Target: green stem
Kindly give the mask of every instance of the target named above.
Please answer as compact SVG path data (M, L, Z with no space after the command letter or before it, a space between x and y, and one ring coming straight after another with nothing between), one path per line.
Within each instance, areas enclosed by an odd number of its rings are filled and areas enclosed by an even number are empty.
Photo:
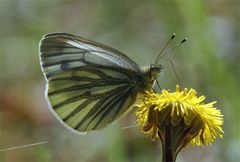
M174 151L172 147L172 141L173 143L172 139L171 132L169 129L165 129L164 140L162 140L162 150L163 154L162 158L162 162L175 162L176 160L175 151L174 153L175 149Z
M175 160L172 153L172 150L168 148L169 149L165 148L164 147L163 152L162 162L175 162Z

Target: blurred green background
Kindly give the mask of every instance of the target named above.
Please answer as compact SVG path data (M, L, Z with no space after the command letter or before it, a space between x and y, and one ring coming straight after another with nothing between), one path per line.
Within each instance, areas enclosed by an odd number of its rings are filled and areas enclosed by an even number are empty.
M152 1L138 0L126 1L102 1L98 0L88 1L52 1L48 0L42 1L24 0L8 1L0 0L0 7L0 93L0 149L44 141L48 141L47 144L25 148L0 152L0 162L97 162L154 162L161 161L161 142L151 142L149 137L143 135L138 127L134 127L127 129L121 129L126 126L136 124L132 113L114 124L102 130L89 133L83 136L71 132L60 124L50 112L44 97L45 81L39 65L38 44L44 34L52 32L67 32L107 44L121 51L141 65L148 65L155 61L156 56L174 31L177 35L173 45L183 38L188 37L189 41L169 54L168 58L172 60L182 83L180 87L192 87L197 89L200 95L207 95L207 102L217 100L216 106L224 113L224 140L216 140L213 146L201 147L189 147L183 150L178 157L177 162L235 162L240 161L240 134L239 123L240 95L239 90L240 72L239 43L240 29L240 1L225 0L219 1L196 1L192 0ZM178 82L171 65L162 59L164 70L159 79L161 87L173 90Z

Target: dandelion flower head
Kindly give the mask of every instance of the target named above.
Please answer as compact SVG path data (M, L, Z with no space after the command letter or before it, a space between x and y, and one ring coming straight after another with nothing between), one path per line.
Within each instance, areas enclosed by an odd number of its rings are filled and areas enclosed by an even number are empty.
M178 84L175 92L171 92L163 89L161 93L146 92L141 101L137 104L138 110L136 114L137 121L144 133L151 135L153 140L159 137L164 145L168 136L171 136L174 149L176 150L184 147L189 144L201 146L201 145L205 145L212 144L216 138L222 138L223 132L222 128L223 120L223 116L220 111L214 107L216 101L205 104L203 101L205 100L205 96L198 97L195 89L190 89L189 91L186 87L184 90L180 91Z

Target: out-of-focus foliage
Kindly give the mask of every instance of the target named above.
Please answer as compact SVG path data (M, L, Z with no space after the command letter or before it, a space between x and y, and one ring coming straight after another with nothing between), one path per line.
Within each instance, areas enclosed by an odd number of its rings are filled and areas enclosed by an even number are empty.
M125 53L134 60L141 65L148 65L153 62L158 54L173 32L177 33L177 37L173 44L178 42L184 37L188 37L189 41L180 47L169 53L167 59L163 59L164 70L159 79L162 88L174 89L178 82L168 59L172 60L181 81L181 87L193 87L208 98L209 102L215 100L219 101L216 105L224 115L224 138L215 142L213 146L205 147L186 148L178 158L179 162L203 161L208 162L229 162L240 161L239 149L240 145L239 115L240 103L239 85L240 81L239 64L240 60L239 55L239 34L240 2L231 0L213 1L174 0L170 1L102 1L98 0L88 1L49 1L19 1L11 0L9 1L0 1L0 94L0 149L43 141L48 141L47 144L9 151L0 152L0 161L7 162L14 161L18 162L29 161L49 162L56 161L84 161L88 162L99 161L123 162L132 161L161 161L161 148L159 142L151 142L149 138L141 133L139 128L135 127L127 129L121 129L122 127L135 124L135 120L131 114L103 130L92 132L82 136L71 132L60 124L49 111L44 95L45 82L39 65L38 50L38 43L44 34L52 32L65 32L74 34L107 44Z

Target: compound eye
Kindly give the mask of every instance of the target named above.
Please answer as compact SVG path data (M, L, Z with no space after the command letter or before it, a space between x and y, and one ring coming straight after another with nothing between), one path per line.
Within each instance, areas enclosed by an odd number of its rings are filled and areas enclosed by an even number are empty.
M155 65L154 64L150 64L150 68L153 69L155 68Z

